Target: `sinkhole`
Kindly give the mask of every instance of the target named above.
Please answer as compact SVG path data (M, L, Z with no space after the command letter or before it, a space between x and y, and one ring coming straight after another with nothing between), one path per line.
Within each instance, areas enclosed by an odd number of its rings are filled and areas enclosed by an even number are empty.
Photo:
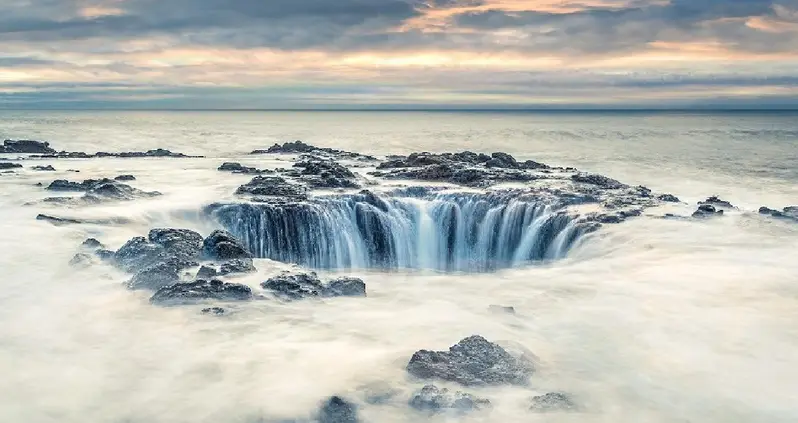
M249 203L217 204L209 206L208 211L222 226L243 241L255 256L320 269L430 269L446 271L482 272L518 266L538 261L562 258L586 230L573 216L549 204L506 193L435 192L426 189L414 188L379 195L366 191L356 194L314 197L310 201L290 203Z

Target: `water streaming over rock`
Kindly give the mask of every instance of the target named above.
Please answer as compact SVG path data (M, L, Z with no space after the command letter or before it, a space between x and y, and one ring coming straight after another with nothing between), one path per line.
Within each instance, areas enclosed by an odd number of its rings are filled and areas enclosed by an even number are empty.
M243 241L256 256L318 268L409 268L451 271L486 271L516 266L529 262L563 257L585 230L574 222L574 217L549 205L529 199L500 193L436 193L423 190L405 190L389 195L379 196L367 191L351 195L319 197L308 202L287 204L265 204L243 203L210 206L210 211L219 222Z

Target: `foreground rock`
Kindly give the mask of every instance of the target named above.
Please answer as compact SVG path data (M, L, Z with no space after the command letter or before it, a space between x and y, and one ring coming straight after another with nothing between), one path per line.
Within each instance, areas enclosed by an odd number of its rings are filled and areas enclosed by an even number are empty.
M52 154L57 151L50 147L48 142L35 141L31 140L5 140L2 146L0 146L0 153L34 154Z
M490 342L480 336L475 335L462 340L447 351L438 351L420 350L413 355L407 366L408 373L420 379L436 379L458 383L465 386L498 385L526 385L530 376L535 372L532 364L514 357L498 345Z
M203 239L199 233L185 229L164 228L151 230L147 238L141 237L134 237L114 253L114 263L124 270L136 274L127 285L132 289L158 289L178 282L180 278L179 271L190 267L197 266L202 247Z
M178 283L160 288L150 299L150 303L161 305L173 305L188 304L207 300L226 301L247 301L253 298L252 290L246 285L234 283L227 283L216 279L208 281L202 280L184 283Z
M530 410L537 412L573 411L577 411L577 406L567 394L561 393L546 393L548 394L533 397L531 400Z
M322 283L315 273L289 274L288 273L273 277L262 283L261 287L272 292L277 297L286 300L298 300L308 298L353 297L366 297L366 288L365 284L361 279L348 277L344 277L333 280L326 284Z
M447 389L441 389L433 385L425 385L419 392L415 393L409 402L410 406L418 410L433 413L452 411L459 413L465 413L490 408L491 404L488 399L480 398L464 392L459 391L451 392Z
M309 153L326 156L332 158L348 159L371 160L377 160L374 157L346 151L329 148L322 148L307 144L298 140L293 142L287 142L281 145L275 144L265 150L254 150L249 154L298 154Z

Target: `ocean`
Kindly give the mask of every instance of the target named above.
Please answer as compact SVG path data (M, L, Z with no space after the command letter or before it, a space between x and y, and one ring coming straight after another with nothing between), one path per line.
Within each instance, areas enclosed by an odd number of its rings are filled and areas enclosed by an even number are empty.
M798 421L798 360L798 222L761 215L756 210L798 205L798 112L432 112L0 111L0 138L46 140L59 151L143 151L160 148L205 158L16 159L17 155L1 156L25 167L0 175L0 265L3 270L0 304L0 421L35 423L287 422L308 417L329 395L340 395L357 404L363 422L614 422L773 423ZM291 140L381 157L416 152L506 152L518 158L606 175L630 185L677 195L682 201L645 209L642 215L586 234L555 260L520 263L486 271L425 265L425 251L417 251L421 265L387 270L369 266L316 269L320 276L352 275L364 279L369 297L287 302L269 300L232 304L228 316L201 314L203 305L161 307L148 302L152 292L127 290L124 284L131 276L102 263L81 270L68 264L85 238L96 237L112 250L155 227L189 228L206 235L221 225L201 212L211 203L235 201L234 191L253 177L216 171L223 161L270 169L290 165L289 157L247 153ZM533 353L538 367L528 386L450 387L490 399L492 408L468 414L423 414L407 406L408 398L425 383L410 378L404 368L417 349L444 350L471 334ZM148 199L77 206L41 202L53 194L40 187L56 179L79 180L135 174L134 187L164 194ZM568 392L580 406L577 412L530 413L528 398L549 392ZM737 207L713 219L663 219L666 213L689 216L698 202L715 194ZM256 258L258 272L234 279L253 287L282 270L299 271L300 266ZM35 218L40 213L91 220L95 223L56 226ZM371 404L366 395L375 385L394 394L382 404ZM516 313L497 313L490 305L512 306ZM53 165L55 172L36 172L32 165Z

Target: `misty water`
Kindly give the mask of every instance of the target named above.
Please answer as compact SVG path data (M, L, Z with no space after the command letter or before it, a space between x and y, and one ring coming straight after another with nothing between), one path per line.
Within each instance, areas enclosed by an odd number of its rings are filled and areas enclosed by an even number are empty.
M789 113L552 113L92 112L0 112L0 138L44 139L61 151L140 151L158 147L207 157L202 159L110 158L21 161L27 169L0 176L0 265L3 270L0 302L0 422L268 422L308 417L322 400L337 393L359 404L364 422L466 421L471 422L793 422L798 420L798 259L798 224L758 215L757 208L798 205L798 115ZM231 305L229 316L204 316L198 306L160 307L149 304L149 293L124 288L128 276L106 265L77 270L67 264L85 238L94 236L113 249L154 227L183 227L207 234L221 225L202 216L203 206L233 200L232 192L252 177L216 171L224 160L264 168L290 165L285 156L247 156L248 151L295 139L318 145L375 155L404 154L416 151L501 151L553 165L575 167L678 196L685 202L645 210L644 215L581 237L560 260L526 263L514 261L506 269L474 272L420 265L408 270L319 269L321 276L354 275L366 281L369 297L297 302L256 301ZM539 365L529 387L480 388L470 391L491 399L494 408L466 416L424 416L407 407L406 398L423 384L405 374L406 361L418 349L443 350L473 333L509 347L533 352ZM58 179L81 179L135 174L135 187L164 193L156 198L67 209L35 202L51 194L34 185ZM720 218L701 221L660 219L666 213L690 215L698 201L715 194L740 207ZM528 398L551 391L570 392L581 406L580 412L530 413ZM125 218L127 223L56 226L34 219L39 212L82 218ZM298 266L257 258L258 273L235 279L254 287L273 274ZM375 385L400 390L395 402L369 406L363 396ZM418 263L432 263L438 248L414 253ZM496 313L490 305L514 306L516 314ZM57 172L33 172L27 167L52 164Z

